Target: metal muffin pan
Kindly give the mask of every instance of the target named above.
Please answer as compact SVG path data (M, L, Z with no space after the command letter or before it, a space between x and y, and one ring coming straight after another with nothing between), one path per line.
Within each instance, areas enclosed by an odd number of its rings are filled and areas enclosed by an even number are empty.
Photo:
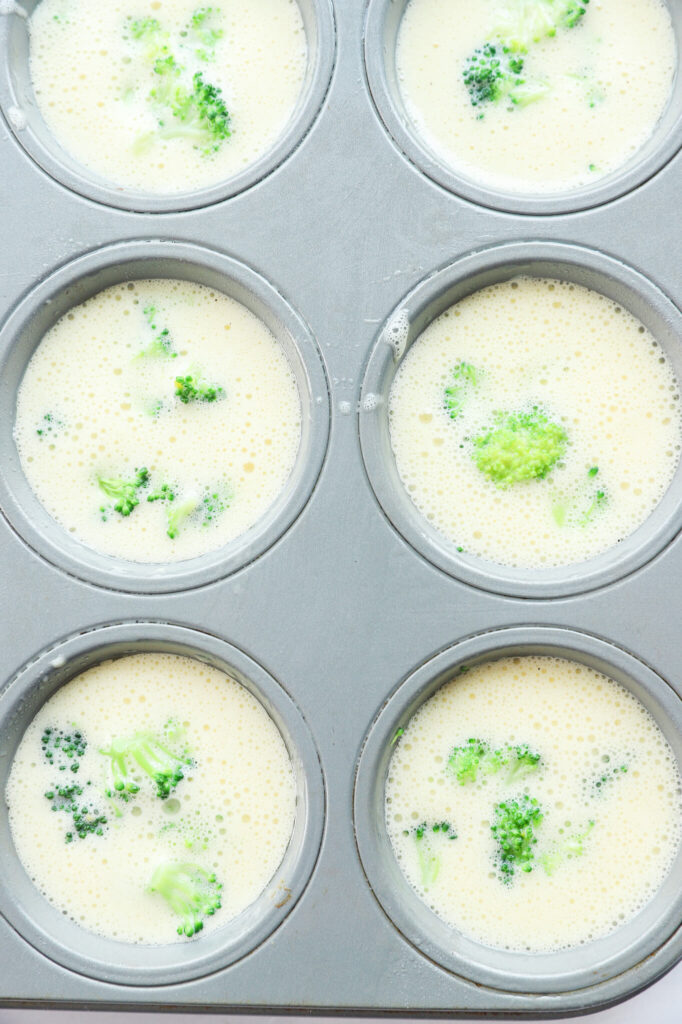
M228 925L206 936L206 941L157 947L138 947L92 935L72 922L42 898L28 877L13 848L6 814L0 820L0 843L7 851L0 880L0 912L31 945L61 965L88 976L121 984L162 985L206 975L245 956L266 939L289 913L304 890L317 857L324 820L324 790L320 762L312 738L298 710L279 684L250 658L221 640L186 628L156 623L116 624L77 635L40 654L14 681L5 694L0 715L0 731L7 746L0 761L0 788L5 789L12 758L27 726L41 707L59 687L100 661L152 650L197 658L227 673L253 693L277 725L285 741L293 765L297 794L294 832L278 872L258 899Z
M669 161L682 146L682 75L677 73L669 102L652 136L627 164L603 178L568 195L524 194L500 191L480 184L474 178L454 170L435 152L413 126L401 94L395 60L397 40L402 17L409 0L369 0L365 38L366 67L369 84L379 115L398 146L415 164L442 186L474 202L493 208L514 213L543 214L567 213L586 209L620 197L647 180ZM665 0L672 18L678 53L682 53L682 10L675 0Z
M276 168L300 143L314 122L327 91L335 59L335 25L331 0L298 0L308 42L309 60L301 95L285 129L272 148L245 169L224 182L198 190L165 197L111 184L73 159L48 129L36 102L29 67L29 42L27 19L41 0L25 0L19 5L10 0L0 7L0 13L16 12L9 20L0 73L0 103L10 124L27 152L45 171L61 183L87 198L128 211L167 213L204 207L232 196L251 186Z
M456 302L482 288L522 275L569 281L600 292L631 312L652 332L682 382L682 316L676 306L642 275L602 253L564 244L537 242L506 245L482 250L438 271L419 284L391 313L372 351L363 384L361 405L366 411L359 424L365 466L376 494L387 515L402 535L438 567L473 585L511 596L545 598L577 594L613 581L654 557L679 531L682 520L682 462L678 467L667 493L645 523L615 547L583 563L543 570L534 570L500 566L483 559L461 552L419 513L400 480L391 448L388 408L389 393L399 365L412 344L433 321Z
M385 824L384 786L393 749L391 742L398 728L405 727L420 705L457 674L461 666L473 667L504 657L544 656L568 658L603 673L629 689L652 715L682 764L682 702L677 694L647 667L627 653L589 635L566 630L528 627L490 632L461 642L420 666L391 697L373 725L359 760L355 796L355 814L358 848L370 885L390 918L421 951L446 968L477 981L503 990L560 992L592 985L596 977L606 981L633 967L653 953L677 932L674 943L682 951L682 892L678 884L682 873L682 848L663 886L645 908L618 930L585 946L552 954L529 955L490 948L456 934L421 901L404 877L392 852Z
M0 715L5 716L24 689L37 702L81 665L117 650L177 647L232 667L272 709L313 793L294 872L296 900L237 935L230 925L201 940L137 958L57 927L49 910L21 874L0 805L0 858L7 881L0 897L0 1005L263 1011L289 1010L380 1014L563 1016L615 1003L654 981L682 956L678 894L665 888L636 937L623 927L610 946L584 950L534 972L528 964L495 961L459 943L457 962L448 957L390 872L390 859L370 860L382 843L377 801L381 785L381 731L410 712L465 654L492 656L516 643L533 650L561 648L606 667L650 702L676 749L680 750L682 525L674 495L653 536L638 538L636 557L547 590L522 580L495 580L495 567L442 564L392 519L368 461L368 440L380 434L386 394L371 377L384 335L395 310L408 309L411 341L420 321L479 274L502 274L500 256L518 269L546 266L607 289L651 325L678 365L682 272L674 258L682 160L672 154L658 173L619 199L570 215L562 198L537 217L501 213L441 187L398 149L379 118L365 75L370 61L384 58L368 44L365 0L336 0L338 55L330 87L312 127L286 161L231 199L183 212L128 211L93 201L42 171L9 125L0 134L0 366L0 506ZM41 327L96 286L153 270L222 285L239 280L244 298L283 323L309 377L312 448L307 484L263 544L247 551L225 550L194 576L150 584L142 571L89 563L85 550L70 550L22 489L9 438L17 382ZM35 706L21 702L9 728L0 728L0 776L5 777L21 729ZM20 31L16 14L0 18L0 55L7 59L8 35Z
M136 592L157 593L201 585L244 565L269 547L299 514L315 485L327 448L329 415L328 386L319 351L308 329L282 296L257 273L220 253L197 246L164 241L143 241L118 244L85 254L48 277L20 303L1 330L0 347L0 374L5 386L0 397L0 447L5 453L0 466L0 506L22 537L42 555L68 572L99 584ZM266 513L251 529L218 551L179 563L145 565L105 556L77 542L48 515L31 490L22 471L13 436L16 392L31 356L46 333L68 311L104 289L129 280L168 278L192 281L224 293L245 305L268 326L283 348L294 373L302 406L302 439L296 462L286 487Z

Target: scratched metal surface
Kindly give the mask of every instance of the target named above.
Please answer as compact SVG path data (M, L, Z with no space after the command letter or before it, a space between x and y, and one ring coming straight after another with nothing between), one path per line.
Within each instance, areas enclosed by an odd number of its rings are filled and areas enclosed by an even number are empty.
M0 125L0 311L4 314L52 270L91 249L125 240L160 238L200 243L248 264L275 286L308 325L322 352L331 388L331 430L327 456L311 499L289 530L257 560L224 579L180 593L126 593L84 582L41 559L0 517L0 680L4 683L39 652L72 634L114 622L149 620L177 623L220 637L256 660L295 698L320 752L328 805L317 867L294 909L269 938L235 964L199 979L161 987L112 984L66 969L40 953L0 918L0 1005L276 1012L283 1009L409 1014L562 1016L608 1005L651 983L679 958L679 934L644 962L612 980L573 992L544 993L505 992L455 975L424 956L396 930L370 891L357 851L352 812L355 767L366 733L388 695L422 662L462 638L497 628L529 624L555 626L597 635L630 652L679 690L682 679L678 601L682 548L679 537L634 574L588 593L552 600L509 598L466 585L432 566L397 534L378 505L363 466L359 437L357 409L365 366L380 326L408 292L433 271L483 246L531 239L569 242L611 254L643 273L679 305L682 301L682 275L675 257L680 227L681 157L675 157L650 181L616 201L581 213L550 217L503 214L466 202L432 182L402 155L382 126L368 92L363 60L364 0L336 0L336 69L320 115L298 149L267 178L228 201L180 214L147 215L108 208L69 191L35 166L7 124ZM0 758L7 755L7 738L0 736ZM0 402L12 399L0 381Z

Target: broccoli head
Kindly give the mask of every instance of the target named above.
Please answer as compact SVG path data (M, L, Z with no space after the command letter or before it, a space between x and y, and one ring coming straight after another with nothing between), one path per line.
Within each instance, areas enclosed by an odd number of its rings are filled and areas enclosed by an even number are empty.
M568 439L565 430L559 425L551 421L535 406L531 413L499 414L495 426L475 439L473 457L479 470L501 489L519 482L545 478L565 453Z
M453 748L446 766L446 772L451 775L462 785L476 782L481 775L496 774L506 768L506 781L512 785L537 770L541 761L540 754L531 751L527 744L514 746L509 745L495 750L486 741L470 738L466 744Z
M177 931L179 935L191 937L203 929L205 917L214 915L221 907L221 898L222 886L217 880L215 874L209 873L199 866L191 863L165 863L155 869L149 890L162 896L170 908L180 919Z
M149 481L149 471L144 467L137 470L134 478L128 480L121 478L105 478L98 476L98 483L101 490L110 498L115 499L113 509L124 517L128 517L139 503L138 491L146 486ZM101 511L106 515L106 508L102 507Z
M407 835L412 834L415 840L422 884L426 889L437 880L441 866L441 856L440 847L442 842L457 840L457 834L449 822L444 821L431 824L425 822L403 833Z
M139 782L140 772L147 776L156 786L156 794L159 799L166 800L183 778L186 766L192 762L190 758L177 756L149 732L139 732L129 739L115 739L109 748L100 750L100 753L110 758L114 790L118 793L136 794L140 788Z
M453 748L448 760L446 770L462 785L476 781L480 770L490 771L495 762L487 743L479 739L471 738L464 745Z
M453 381L444 389L444 408L451 419L456 420L461 414L462 408L472 388L475 388L478 382L478 373L474 366L463 361L454 366L451 376Z
M499 20L494 33L511 52L527 52L532 45L545 39L554 37L559 29L572 29L579 25L586 14L590 0L508 0L501 7Z
M223 397L225 393L223 388L218 385L201 385L197 379L190 375L180 376L175 378L175 393L179 400L185 404L196 401L211 403L216 401Z
M74 773L79 771L81 758L85 755L87 747L87 741L79 729L67 733L62 730L47 726L43 731L41 739L42 754L51 766L62 772L68 770Z
M103 836L107 823L107 818L92 801L83 796L84 791L82 787L75 783L67 785L57 786L45 793L45 797L51 802L51 811L67 813L72 818L72 827L65 833L65 840L68 844L76 838L84 839L89 835Z
M463 81L468 91L472 107L477 107L485 103L493 103L513 94L514 89L523 85L525 81L522 74L524 69L524 57L508 52L502 45L487 42L481 48L477 48L467 60L463 72Z
M496 822L490 827L497 844L497 854L502 880L510 884L517 868L525 873L532 871L535 854L534 849L537 842L535 830L542 823L543 813L537 800L525 794L518 799L502 802L495 805Z

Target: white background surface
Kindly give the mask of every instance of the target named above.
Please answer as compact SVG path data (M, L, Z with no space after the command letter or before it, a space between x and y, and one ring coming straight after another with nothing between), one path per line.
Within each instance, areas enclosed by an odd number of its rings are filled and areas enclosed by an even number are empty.
M252 1017L234 1016L143 1013L102 1013L63 1011L19 1010L0 1010L0 1024L219 1024L290 1024L349 1024L352 1018L284 1017L262 1016ZM593 1024L682 1024L682 963L666 976L646 991L619 1006L592 1015L562 1019ZM489 1023L505 1019L487 1017L465 1021L460 1024L481 1024L482 1019ZM357 1024L386 1024L386 1019L362 1018Z

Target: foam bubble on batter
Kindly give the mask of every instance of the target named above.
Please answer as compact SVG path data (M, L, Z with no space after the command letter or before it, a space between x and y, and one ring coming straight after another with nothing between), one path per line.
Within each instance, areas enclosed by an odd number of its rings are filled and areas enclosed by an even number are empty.
M300 99L307 67L308 47L301 12L295 0L235 0L214 4L210 29L223 35L207 47L186 31L195 10L205 7L194 0L164 0L163 4L140 0L121 0L93 5L91 0L41 0L30 19L30 69L38 107L52 134L74 158L97 174L121 186L165 195L208 187L240 173L271 149L286 127ZM157 128L158 117L146 97L159 85L159 78L145 61L146 43L129 38L131 19L156 18L168 36L168 51L187 68L187 76L202 73L205 81L221 89L230 114L232 135L215 154L204 155L191 138L158 139L151 146L136 148L136 142Z
M396 56L399 83L406 109L419 134L440 159L483 186L523 193L554 193L590 185L626 164L649 139L669 100L677 62L675 39L670 14L663 0L591 0L578 27L558 30L554 36L532 44L525 56L525 78L547 84L550 92L526 106L514 106L505 101L472 106L462 75L468 58L487 42L495 42L495 29L500 23L499 0L409 0L399 31ZM511 0L502 7L516 9Z
M24 473L40 502L68 533L93 549L135 562L175 562L215 550L244 533L264 515L285 487L298 453L301 434L301 403L294 375L280 345L262 321L235 300L200 285L169 280L151 280L115 285L68 312L46 335L30 361L18 393L15 437ZM141 466L150 472L150 484L139 491L139 503L127 518L119 514L98 483L98 477L133 479ZM216 402L183 402L177 397L175 380L178 375L223 388ZM168 537L169 515L192 494L217 506L215 514L204 504L182 524L175 538ZM146 500L165 483L175 492L175 502ZM161 330L168 330L170 353L155 351Z
M646 520L668 489L679 461L681 426L678 382L662 349L646 328L626 310L597 292L559 280L520 278L481 290L461 301L436 319L412 345L396 374L388 403L391 441L401 480L420 513L461 550L499 564L539 568L582 562L618 544ZM522 481L502 490L476 466L474 440L493 428L497 412L526 412L536 405L568 434L566 454L544 479ZM467 391L459 416L452 420L445 406L445 389L453 382L453 369L463 361L476 367L477 383ZM606 495L605 506L589 511L599 491ZM561 507L567 512L563 524L556 517Z
M228 922L253 902L276 875L291 836L295 814L295 786L291 762L282 737L264 708L244 687L220 671L194 659L164 654L140 654L102 663L68 682L44 705L26 731L13 761L6 793L13 842L28 875L45 897L76 924L106 937L132 943L166 943L178 941L177 920L160 897L147 891L155 866L168 861L195 862L222 882L222 908L205 922L202 935ZM55 772L42 756L40 740L45 727L81 730L88 744L76 778L81 785L91 779L98 798L111 781L108 759L98 752L116 739L146 730L161 736L170 718L183 740L168 741L171 749L186 744L194 762L168 801L158 800L151 784L142 786L134 801L122 805L123 815L116 819L107 800L108 826L103 836L90 835L66 844L64 813L54 813L44 793L55 787Z
M413 715L392 756L386 782L386 825L402 871L423 900L453 928L487 945L516 951L549 952L585 943L607 934L633 917L654 896L669 872L682 838L682 780L672 751L651 715L627 689L584 665L553 657L506 658L471 669L446 684ZM520 798L525 793L539 801L545 818L536 830L535 862L531 873L516 872L510 885L501 882L491 827L497 802ZM487 740L493 748L526 744L541 756L540 769L510 786L504 770L463 786L445 770L452 748L466 744L470 737ZM435 881L424 887L411 830L422 822L449 821L458 839L440 844L441 868ZM584 841L583 855L566 858L548 875L542 866L542 856L573 835L585 832L591 820L595 823ZM598 789L594 782L610 770L609 780ZM612 773L623 764L628 771Z
M384 338L394 349L396 360L400 360L404 354L408 339L409 329L409 313L405 310L398 310L391 318L384 331Z
M7 112L11 125L18 131L24 130L27 126L27 118L25 112L20 108L12 105Z

